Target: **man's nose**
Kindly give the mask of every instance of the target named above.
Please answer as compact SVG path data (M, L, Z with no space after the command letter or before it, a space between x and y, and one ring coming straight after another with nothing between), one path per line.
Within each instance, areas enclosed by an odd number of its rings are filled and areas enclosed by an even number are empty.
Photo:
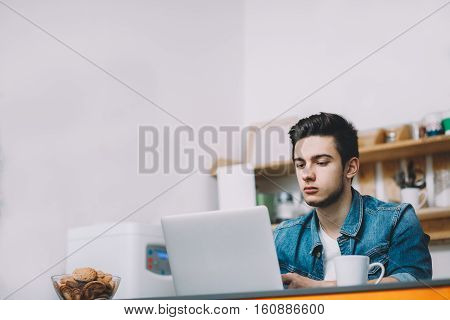
M310 167L306 167L305 165L305 167L302 171L302 179L305 181L314 181L315 179L315 175L313 171Z

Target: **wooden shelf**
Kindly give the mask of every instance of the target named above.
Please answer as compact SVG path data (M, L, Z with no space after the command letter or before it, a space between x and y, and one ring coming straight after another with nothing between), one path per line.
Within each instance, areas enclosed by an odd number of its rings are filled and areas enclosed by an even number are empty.
M361 164L379 161L391 160L445 152L450 152L450 135L441 135L439 136L424 138L417 140L407 140L390 143L385 143L367 147L360 148L360 162ZM287 160L255 166L255 173L280 174L290 174L295 172L293 164L291 160ZM238 161L234 161L223 159L219 159L217 163L210 172L215 177L217 167L219 166L238 163Z
M422 221L436 219L450 218L450 207L435 207L431 208L427 208L421 209L417 212L417 215L420 221Z
M428 208L419 210L417 214L422 226L424 230L430 237L432 242L448 242L450 238L450 207L446 207L444 208Z
M386 143L360 149L360 159L361 163L366 163L379 161L399 159L408 157L412 157L450 151L450 135L441 135L439 136L424 138L417 140L407 140L390 143Z

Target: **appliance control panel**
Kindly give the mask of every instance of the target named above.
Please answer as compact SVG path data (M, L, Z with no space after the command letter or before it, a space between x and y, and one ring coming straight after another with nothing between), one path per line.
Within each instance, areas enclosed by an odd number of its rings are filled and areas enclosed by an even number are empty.
M146 247L146 269L154 273L161 275L171 275L171 272L168 257L167 251L165 247L160 245L154 245L148 244Z

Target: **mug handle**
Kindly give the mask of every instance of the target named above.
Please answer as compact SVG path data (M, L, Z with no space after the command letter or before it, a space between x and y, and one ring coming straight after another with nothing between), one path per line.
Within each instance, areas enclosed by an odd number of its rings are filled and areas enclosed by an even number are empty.
M385 272L385 268L383 264L378 262L374 262L376 263L371 263L369 266L368 270L369 270L373 267L378 266L381 268L381 273L379 277L374 284L377 284L381 281L384 276Z
M421 208L424 206L427 200L427 194L426 189L422 189L419 194L419 200L422 195L422 200L419 201L418 207Z

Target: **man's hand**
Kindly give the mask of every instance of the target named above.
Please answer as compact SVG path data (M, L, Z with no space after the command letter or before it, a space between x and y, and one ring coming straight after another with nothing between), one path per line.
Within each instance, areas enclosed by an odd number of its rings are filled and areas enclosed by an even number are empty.
M288 273L280 275L282 276L282 278L283 284L287 284L288 285L288 289L305 288L323 287L327 287L336 286L336 281L319 281L304 277L296 273Z
M399 280L393 277L388 277L390 276L386 277L382 278L382 280L378 283L394 283L399 282ZM377 280L375 279L373 280L369 280L368 283L370 284L374 284Z

